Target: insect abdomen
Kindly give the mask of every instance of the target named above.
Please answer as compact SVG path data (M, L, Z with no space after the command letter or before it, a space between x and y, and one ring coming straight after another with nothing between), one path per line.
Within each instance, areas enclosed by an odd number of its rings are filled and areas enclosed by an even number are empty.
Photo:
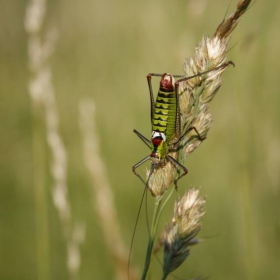
M175 91L165 91L159 90L155 105L154 112L154 114L152 124L152 130L164 133L166 136L167 143L173 138L175 133L176 115L176 98Z

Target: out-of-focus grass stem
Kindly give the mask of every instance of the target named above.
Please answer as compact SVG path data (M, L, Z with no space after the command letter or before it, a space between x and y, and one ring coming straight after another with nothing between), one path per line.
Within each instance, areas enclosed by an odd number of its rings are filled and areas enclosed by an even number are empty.
M32 145L33 149L33 173L35 201L36 229L36 246L37 254L38 280L51 280L50 269L49 235L48 214L47 189L45 175L45 168L46 170L45 161L45 139L44 118L40 104L36 104L32 101L33 127L33 141Z
M253 231L252 218L251 214L252 206L252 202L251 204L252 197L251 193L252 185L250 178L249 170L250 160L248 156L248 151L249 147L247 143L248 143L248 122L244 122L244 113L240 112L240 110L247 110L243 104L247 104L244 101L245 97L240 94L241 90L237 90L237 105L236 107L238 111L236 115L241 116L238 122L238 126L239 148L238 147L239 155L239 159L240 165L238 179L239 177L239 191L241 199L241 205L242 213L239 214L243 217L244 232L245 236L244 237L245 243L241 244L241 246L246 246L244 249L243 262L245 267L246 279L251 280L255 279L253 272L253 270L249 268L254 265L254 259L255 259L253 250L254 246L255 234ZM241 91L244 92L245 90Z
M87 168L92 184L93 196L92 204L97 212L104 236L107 248L113 258L116 272L114 279L119 280L127 279L127 254L121 234L119 226L119 221L114 200L114 196L111 185L108 179L106 167L101 154L98 133L95 122L95 105L93 100L89 99L84 99L79 103L80 126L83 138L84 159L86 168ZM138 279L135 272L131 271L129 280Z
M25 29L28 36L28 58L30 74L29 91L33 109L34 135L34 145L33 149L35 185L36 193L36 215L41 215L36 219L37 223L38 258L39 279L50 279L50 263L48 253L49 244L48 239L49 231L47 225L48 221L47 214L47 195L44 191L44 175L46 171L44 167L45 156L46 143L48 144L51 156L50 172L53 178L52 195L54 205L57 210L66 243L67 251L67 266L70 279L78 279L81 260L79 246L83 242L84 238L85 227L84 223L74 223L72 218L71 207L68 195L67 174L67 152L62 139L59 129L59 113L57 107L55 95L55 90L52 81L52 72L49 63L49 59L54 50L57 37L57 29L48 30L42 37L42 26L45 20L46 6L46 0L30 0L26 10L25 25Z
M35 202L36 237L37 265L37 274L38 280L51 280L50 270L49 233L48 223L47 190L45 175L45 122L43 110L43 104L36 99L36 95L33 94L31 88L31 83L35 80L31 79L30 84L30 92L32 113L33 131L32 139L33 157L33 171ZM31 52L39 39L39 34L45 13L45 0L42 1L30 1L26 11L25 26L28 36L29 65L31 74L36 76L35 70L38 65L38 52Z

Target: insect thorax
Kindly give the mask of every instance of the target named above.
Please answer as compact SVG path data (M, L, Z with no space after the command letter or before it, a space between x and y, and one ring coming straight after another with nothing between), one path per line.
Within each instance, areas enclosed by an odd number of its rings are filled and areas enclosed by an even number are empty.
M160 162L164 160L168 152L168 146L166 140L166 135L163 133L157 131L153 131L152 133L151 142L151 147L152 151L150 156L152 161L159 163Z

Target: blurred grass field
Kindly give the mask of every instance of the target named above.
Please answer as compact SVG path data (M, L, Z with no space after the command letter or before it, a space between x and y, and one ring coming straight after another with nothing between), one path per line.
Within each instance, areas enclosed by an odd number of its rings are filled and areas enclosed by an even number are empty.
M206 0L188 1L178 0L174 1L158 0L129 1L49 0L47 4L47 13L43 29L56 28L59 33L55 50L50 62L60 121L59 131L67 151L69 199L74 220L86 222L85 240L81 246L81 265L77 279L114 279L114 268L93 203L93 193L90 179L83 160L82 134L79 126L78 103L87 96L94 100L96 108L96 122L103 160L107 168L108 178L112 186L124 244L129 247L143 187L131 170L131 166L147 155L149 151L131 131L135 128L150 137L150 107L146 75L151 72L181 74L184 58L192 55L194 48L205 33L211 35L223 18L229 5L229 12L234 11L237 1ZM209 276L213 279L242 280L278 279L280 274L279 262L280 258L280 148L280 99L278 82L280 67L278 54L280 42L280 5L277 0L257 1L242 18L231 39L227 57L235 63L235 68L229 67L224 75L222 87L212 103L211 110L214 122L207 139L185 162L190 173L179 183L179 193L192 186L201 188L201 192L207 197L206 214L203 220L203 229L200 235L205 241L192 249L190 257L175 274L183 279L199 276ZM44 114L34 114L28 90L30 75L28 67L27 35L24 29L24 20L28 0L1 2L0 17L0 135L0 279L6 280L57 279L70 279L66 267L66 246L59 218L51 196L52 177L50 171L51 156L46 140ZM147 235L144 211L142 211L134 243L132 265L141 269L143 265ZM34 178L39 176L44 187L43 200L39 202L46 214L39 221L44 227L44 237L37 231L38 191ZM39 270L40 257L46 270L42 275ZM163 219L163 224L171 219L171 209ZM34 137L42 143L38 150L34 146ZM42 248L44 256L38 254Z

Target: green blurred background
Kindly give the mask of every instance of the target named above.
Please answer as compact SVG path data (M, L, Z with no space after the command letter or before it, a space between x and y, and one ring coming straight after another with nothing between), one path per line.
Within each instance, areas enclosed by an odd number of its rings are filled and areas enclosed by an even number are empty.
M94 100L96 107L96 122L102 157L106 166L109 180L112 186L124 244L129 247L143 187L131 171L131 166L148 154L148 150L131 131L135 128L148 137L150 133L150 108L146 76L150 72L181 74L184 58L193 54L194 48L204 34L212 35L225 14L228 7L230 12L235 10L237 1L207 0L186 1L182 0L103 1L91 0L47 0L47 11L42 33L51 28L56 28L60 34L50 63L60 121L59 131L67 151L69 200L74 221L84 221L86 226L85 239L81 246L81 265L77 279L114 279L115 269L101 229L99 217L94 208L94 194L83 157L83 138L79 125L78 105L82 98L89 97ZM228 68L224 75L222 87L211 106L214 122L207 139L185 162L190 172L180 183L179 192L190 187L200 187L202 194L207 197L206 212L200 237L206 241L192 249L190 257L175 274L185 279L201 275L217 279L279 279L280 271L280 187L280 104L279 85L280 5L278 0L257 1L242 18L231 39L227 57L236 64L235 68ZM31 76L28 68L27 35L24 28L24 20L28 0L2 0L0 12L0 182L0 279L70 279L66 265L67 249L59 217L53 202L51 192L53 181L50 171L51 153L46 141L44 113L34 113L28 90L28 86ZM144 211L142 211L134 243L132 266L139 268L143 266L147 235ZM40 179L45 191L38 202L38 187L34 178ZM170 220L172 213L170 205L170 212L163 217L163 225ZM44 215L38 220L38 205L42 206ZM38 223L44 226L44 230L38 231ZM42 261L46 271L38 269ZM156 271L151 279L160 279ZM42 141L38 148L34 147L35 142Z

